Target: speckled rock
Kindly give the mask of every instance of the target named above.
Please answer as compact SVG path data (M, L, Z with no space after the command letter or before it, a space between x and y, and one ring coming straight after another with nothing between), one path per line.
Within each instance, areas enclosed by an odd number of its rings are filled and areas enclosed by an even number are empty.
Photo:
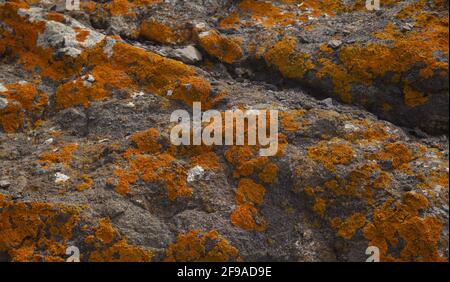
M363 1L258 1L254 0L175 1L141 0L82 1L81 11L59 11L52 8L59 2L58 1L0 1L0 178L9 180L8 188L0 190L0 261L63 261L67 259L66 249L79 248L81 261L365 261L367 247L379 248L381 261L448 261L448 197L449 175L448 118L448 38L447 1L383 1L381 12L366 12ZM180 109L191 110L192 103L200 101L203 109L228 110L279 110L278 152L275 156L261 157L256 146L175 146L170 142L171 112ZM204 59L191 65L170 58L174 51L189 45L198 49Z

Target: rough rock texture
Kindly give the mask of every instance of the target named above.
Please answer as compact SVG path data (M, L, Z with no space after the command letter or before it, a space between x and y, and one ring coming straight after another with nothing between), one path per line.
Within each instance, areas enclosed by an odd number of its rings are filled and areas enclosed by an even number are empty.
M366 11L364 1L319 0L241 1L212 0L173 1L141 0L81 1L81 11L65 11L60 1L15 0L0 2L0 184L0 261L65 261L67 246L78 246L83 261L365 261L367 246L379 247L382 261L448 261L448 0L381 0L382 11ZM280 113L279 151L274 157L260 157L255 146L175 146L170 143L170 114L177 109L190 109L194 101L201 101L203 109L278 109ZM200 50L203 60L194 66L174 59L174 51L191 45Z

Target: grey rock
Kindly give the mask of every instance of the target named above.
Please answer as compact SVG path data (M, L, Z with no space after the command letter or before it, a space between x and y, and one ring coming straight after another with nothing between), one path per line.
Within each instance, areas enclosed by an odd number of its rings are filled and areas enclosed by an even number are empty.
M401 31L405 32L410 31L413 29L414 25L410 23L407 23L401 26Z
M342 45L342 41L334 39L332 41L331 39L328 43L328 45L330 48L337 49Z
M9 187L11 184L9 181L5 180L0 180L0 187L1 189L5 189Z
M7 99L0 97L0 110L6 108L8 104L9 103Z
M202 55L198 49L191 45L188 46L184 48L174 50L171 54L171 58L172 57L179 60L187 64L194 64L199 62L203 59Z
M0 85L0 92L6 92L8 90L1 82Z

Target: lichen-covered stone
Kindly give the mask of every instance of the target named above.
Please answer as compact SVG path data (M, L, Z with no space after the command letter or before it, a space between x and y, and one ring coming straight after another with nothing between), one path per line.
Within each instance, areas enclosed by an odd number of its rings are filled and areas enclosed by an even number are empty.
M449 185L448 118L448 1L400 0L382 1L382 12L366 11L364 1L260 0L167 1L142 0L81 1L81 11L65 11L53 1L0 0L0 179L7 181L0 192L0 261L65 261L68 247L78 247L81 261L365 261L368 246L379 247L381 261L448 261L448 189ZM201 146L188 145L176 146L170 142L170 116L173 110L190 108L197 101L202 103L202 109L214 109L221 113L231 109L279 111L278 152L270 157L258 155L261 145ZM195 55L187 59L179 51L187 46Z

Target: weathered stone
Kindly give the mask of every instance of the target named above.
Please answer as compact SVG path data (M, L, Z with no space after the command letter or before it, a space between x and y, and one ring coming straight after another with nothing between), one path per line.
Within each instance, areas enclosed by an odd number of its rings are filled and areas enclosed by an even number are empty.
M0 169L3 179L13 182L0 195L1 216L9 227L0 229L0 260L25 261L64 261L67 257L63 246L78 246L83 261L366 261L368 247L378 247L381 261L448 261L448 135L433 136L421 131L443 133L448 126L448 50L445 45L448 31L447 1L404 0L383 5L383 13L361 10L360 1L303 1L301 5L294 1L219 0L165 1L94 1L83 3L83 10L64 13L49 9L54 4L35 1L0 1L0 49L2 60L0 66L1 96L8 105L0 109ZM170 142L171 114L180 108L189 111L195 101L202 101L202 110L278 110L278 155L259 157L260 146L176 146ZM191 47L184 60L174 54ZM203 61L193 46L198 46L206 55ZM401 27L413 22L415 27L406 31Z
M185 63L188 64L195 64L203 60L202 55L195 47L190 45L183 48L174 50L171 56L176 59L180 60Z

